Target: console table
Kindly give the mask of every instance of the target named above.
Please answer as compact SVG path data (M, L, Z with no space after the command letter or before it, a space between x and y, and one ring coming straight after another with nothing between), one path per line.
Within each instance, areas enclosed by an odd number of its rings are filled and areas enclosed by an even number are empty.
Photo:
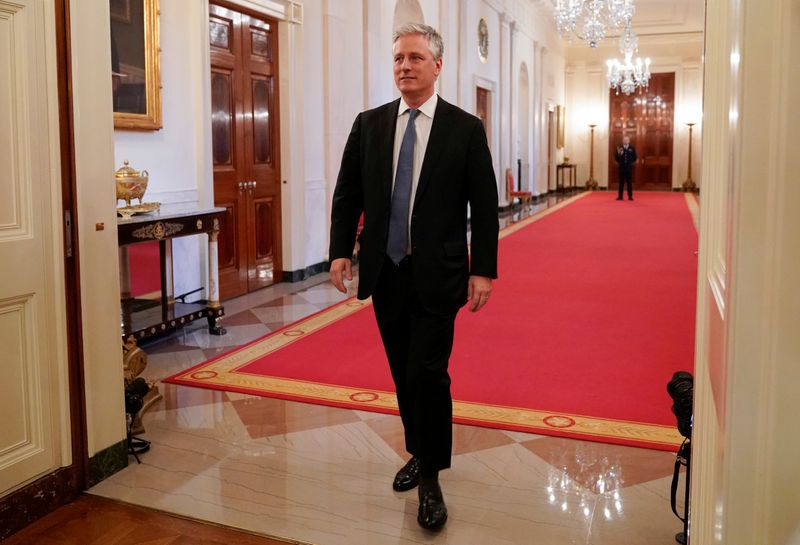
M122 301L122 340L131 336L137 341L158 334L173 330L201 318L208 319L210 334L221 335L227 333L220 323L224 312L219 300L218 273L217 267L220 220L225 208L201 208L183 205L165 205L159 211L127 218L118 218L118 238L120 261L120 274ZM208 291L206 300L192 303L175 301L172 272L172 238L202 234L208 234ZM160 301L149 302L131 298L128 244L158 241L160 252L161 294Z
M556 190L563 189L567 187L577 187L576 176L577 168L575 164L565 163L557 164L556 171ZM565 186L564 173L565 169L569 174L569 186Z

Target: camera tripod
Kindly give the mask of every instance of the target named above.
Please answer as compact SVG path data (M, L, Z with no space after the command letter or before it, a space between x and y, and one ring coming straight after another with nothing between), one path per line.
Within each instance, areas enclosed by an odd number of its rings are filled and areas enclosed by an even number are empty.
M675 467L671 488L671 505L673 513L683 522L683 531L676 534L675 538L678 543L682 545L687 545L689 536L688 529L689 504L690 496L690 479L691 457L691 442L689 438L686 438L679 449L676 456ZM686 468L683 517L678 513L677 506L677 499L678 485L680 470L682 466Z

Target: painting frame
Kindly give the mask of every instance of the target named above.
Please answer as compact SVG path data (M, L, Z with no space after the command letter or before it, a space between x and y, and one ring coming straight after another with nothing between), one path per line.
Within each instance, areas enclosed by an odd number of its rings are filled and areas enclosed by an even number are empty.
M111 27L112 57L112 85L114 96L114 128L122 130L158 130L162 128L162 119L160 57L159 0L109 0ZM136 82L138 108L121 108L120 103L120 89L124 88L128 77L143 81ZM124 69L120 59L124 57L125 47L138 51L143 50L143 66L137 66L133 71ZM114 28L126 30L124 36L118 40L114 36ZM123 19L122 15L127 15L128 20ZM121 13L127 9L127 14ZM126 36L136 36L132 39Z
M566 121L565 106L561 105L556 105L556 149L563 149L565 146L565 133Z

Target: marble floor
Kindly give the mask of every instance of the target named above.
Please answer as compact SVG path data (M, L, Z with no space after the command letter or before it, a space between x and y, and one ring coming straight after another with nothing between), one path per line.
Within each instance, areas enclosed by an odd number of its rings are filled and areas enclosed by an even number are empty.
M417 491L397 493L390 488L394 473L406 460L399 417L165 384L158 384L163 397L144 416L145 435L153 447L129 467L90 489L92 494L262 534L317 545L389 545L430 543L458 545L563 544L600 545L671 545L682 524L670 511L670 485L675 457L672 453L459 425L455 426L453 467L440 475L450 515L446 528L433 535L416 525ZM146 377L156 381L322 309L343 299L322 274L298 283L284 283L226 302L225 336L213 336L199 323L143 346L150 356ZM503 216L504 225L539 211L558 201L552 198Z

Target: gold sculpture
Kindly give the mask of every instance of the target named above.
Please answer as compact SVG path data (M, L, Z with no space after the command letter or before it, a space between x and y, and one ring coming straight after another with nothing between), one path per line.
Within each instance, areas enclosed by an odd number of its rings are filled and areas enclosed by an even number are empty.
M147 189L149 177L148 171L144 170L140 172L130 167L127 159L122 167L115 172L116 196L118 200L125 200L126 206L118 208L117 211L124 219L130 218L133 214L152 212L160 209L160 203L156 202L148 203L143 203L143 197ZM139 205L131 205L132 199L139 199Z

